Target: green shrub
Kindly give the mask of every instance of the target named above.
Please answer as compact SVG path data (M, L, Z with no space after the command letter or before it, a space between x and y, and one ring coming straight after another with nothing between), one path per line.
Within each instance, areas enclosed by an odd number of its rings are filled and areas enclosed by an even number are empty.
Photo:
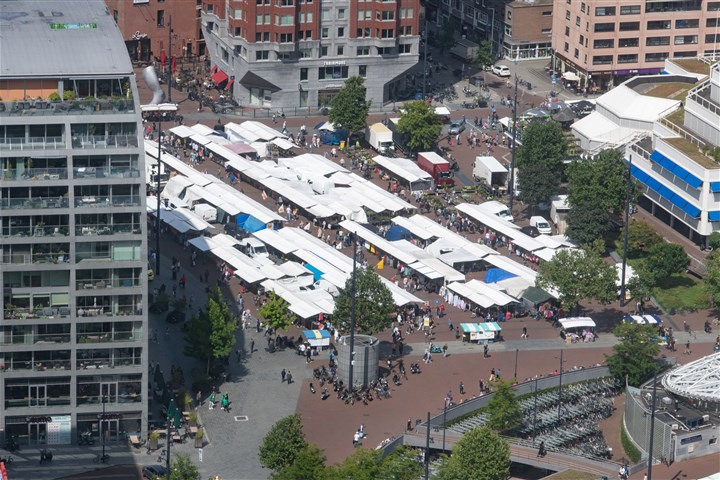
M625 453L632 463L634 464L638 463L641 459L641 452L635 445L631 439L625 428L624 421L624 415L621 419L621 423L622 427L621 432L621 443Z
M56 92L51 92L48 97L48 99L52 102L59 102L60 100L60 95Z
M63 93L63 99L66 100L71 101L76 99L76 95L74 91L70 90L65 90Z

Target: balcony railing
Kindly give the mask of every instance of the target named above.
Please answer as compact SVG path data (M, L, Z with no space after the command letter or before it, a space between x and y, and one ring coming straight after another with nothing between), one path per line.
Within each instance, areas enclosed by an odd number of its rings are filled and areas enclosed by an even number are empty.
M67 179L67 168L47 168L43 169L39 168L34 168L25 170L15 169L2 171L1 179L7 181L29 181L56 180Z
M91 149L100 148L102 149L110 147L119 148L127 148L138 147L138 138L137 134L129 134L127 135L99 135L73 136L72 141L73 148L84 148Z
M43 197L41 198L2 198L0 201L0 207L6 209L37 209L60 208L68 208L69 204L67 197Z
M3 229L0 236L4 238L19 237L64 237L69 235L69 228L66 224L59 226L37 226L33 227L29 226L10 226Z
M71 404L71 400L70 396L56 396L41 398L25 398L19 399L7 398L5 401L5 407L8 408L37 407L44 408L48 406L54 406L69 405Z
M84 179L107 178L140 178L140 172L137 168L127 167L77 167L73 169L73 175L74 179Z
M38 371L59 370L69 370L71 367L71 362L67 360L28 361L24 360L13 360L12 357L8 358L6 356L4 367L5 371L32 370Z
M132 288L141 286L141 282L140 277L135 277L131 278L113 279L106 279L78 280L76 283L76 290L80 291L87 290L121 288Z
M56 334L42 334L24 333L14 334L10 332L6 332L2 339L1 344L6 345L35 344L66 343L70 342L71 335L62 333Z
M142 401L142 395L137 393L129 393L125 392L119 394L116 396L106 397L107 402L108 404L121 403L133 403ZM101 404L101 399L100 395L77 395L77 405L94 404Z
M98 208L114 206L118 207L123 206L140 206L140 196L136 195L124 195L106 196L84 195L84 196L75 198L75 207L98 207Z
M119 306L98 307L94 306L90 307L78 307L76 316L85 318L88 317L104 317L127 316L142 315L143 310L141 306L123 305L117 305Z
M692 100L711 112L716 116L720 116L720 106L713 102L703 97L703 91L709 96L710 86L711 85L709 81L707 81L702 84L690 90L687 96L688 101Z
M76 235L81 236L88 236L122 234L140 234L141 230L140 226L136 224L116 224L112 225L102 224L85 224L83 225L76 225Z
M116 332L112 333L108 332L103 333L99 332L82 333L77 335L77 343L99 343L120 342L141 341L143 336L139 333L134 333L131 331L124 331L122 332Z
M22 253L5 253L0 260L0 264L7 265L30 264L61 264L70 262L70 256L66 253L41 253L33 254L24 252Z
M71 115L99 115L133 113L135 110L134 101L125 99L102 99L98 100L94 99L81 99L62 102L34 101L0 102L0 116L48 116Z
M142 367L142 359L139 357L115 357L113 358L87 359L78 359L78 369L95 369L110 368L127 366Z
M66 149L66 144L63 136L59 136L57 137L32 137L0 138L0 150L19 150L48 149Z
M20 307L11 307L13 308L8 308L3 311L3 319L8 320L42 319L66 318L70 316L71 312L70 307L49 307L32 309Z

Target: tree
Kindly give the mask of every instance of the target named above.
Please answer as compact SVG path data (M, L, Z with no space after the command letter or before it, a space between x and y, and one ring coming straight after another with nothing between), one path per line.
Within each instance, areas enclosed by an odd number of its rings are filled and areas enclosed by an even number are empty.
M643 219L638 221L632 221L628 226L628 250L627 254L629 258L638 258L646 256L650 249L655 245L663 241L662 237Z
M628 167L625 163L623 153L616 149L605 149L593 157L580 160L575 160L567 167L566 171L568 182L568 203L570 207L593 204L602 206L605 210L614 215L619 215L623 213L626 199Z
M328 477L329 480L376 480L381 470L382 459L383 453L378 450L372 450L365 448L357 448L351 456L347 457L342 463L329 468Z
M236 322L231 313L228 305L222 297L221 291L217 287L211 291L208 301L208 315L211 325L211 329L210 342L212 350L212 356L217 359L225 359L229 357L236 343L235 332L237 326Z
M447 50L451 48L456 44L455 37L455 32L458 30L456 22L452 18L445 21L437 37L437 45L440 49L443 55Z
M704 289L710 298L716 306L720 305L720 251L715 250L707 257L706 268L706 274L704 280Z
M267 322L269 326L276 330L285 330L293 323L289 315L288 304L285 300L271 291L269 293L267 302L259 309L259 313Z
M406 146L413 151L423 151L430 150L435 144L442 130L442 126L432 107L422 100L407 102L403 105L404 114L403 112L397 124L397 130L399 133L407 136Z
M600 239L592 243L584 245L580 250L561 250L549 261L540 263L536 284L539 288L556 289L559 293L561 302L570 309L578 305L580 301L592 299L607 303L616 296L616 272L614 266L605 262L601 255L605 246Z
M552 195L556 194L560 182L567 145L560 125L556 122L533 122L525 128L522 137L523 144L519 146L517 165L521 173L518 186L521 193L520 197L525 202L533 205L548 201Z
M327 469L325 465L326 458L322 450L315 445L309 444L297 453L293 463L272 474L271 476L272 480L306 480L310 479L317 480L323 480L327 478Z
M480 43L480 47L477 51L471 62L481 68L494 64L494 59L492 53L492 42L489 40L484 40Z
M170 476L171 480L199 480L200 474L198 467L194 465L187 454L176 454L170 468Z
M617 326L613 333L619 341L613 348L613 354L606 357L606 362L612 375L624 384L626 377L630 385L638 386L650 376L656 367L656 357L659 353L660 349L657 338L657 328L652 325L641 325L633 323L624 323Z
M649 248L646 264L648 270L655 280L655 284L664 279L677 274L683 273L689 265L690 259L682 246L678 244L666 242L661 242Z
M710 234L707 240L707 246L712 249L715 250L720 249L720 232L716 231Z
M401 446L386 456L385 456L382 462L380 472L378 473L377 480L415 480L419 478L422 473L422 466L417 460L417 456L414 450L406 446Z
M366 100L366 89L364 85L364 79L358 76L354 76L347 79L344 85L332 99L330 104L329 119L334 125L343 127L350 133L356 132L365 128L371 102Z
M302 428L301 418L299 414L294 414L283 418L276 422L264 438L259 448L259 458L261 465L274 471L278 472L284 468L293 464L299 453L308 446Z
M455 445L449 459L439 467L438 475L434 478L440 480L503 480L508 477L510 464L510 451L508 443L487 427L477 427L464 434Z
M212 355L212 346L210 340L212 329L211 323L206 312L202 310L197 314L193 315L187 326L187 332L185 336L186 345L185 350L185 354L192 357L205 361L209 359Z
M580 204L576 205L570 208L567 217L567 229L566 234L576 243L580 245L590 243L594 240L603 237L608 231L610 224L610 215L606 208L596 202L592 203Z
M355 275L356 281L356 315L355 326L357 332L371 335L379 332L390 326L395 308L395 304L391 292L381 281L379 276L370 268L358 268ZM345 287L336 298L333 316L334 322L339 326L341 331L348 332L351 318L352 288L353 276L347 280Z
M520 405L509 382L500 381L498 388L495 392L486 409L489 415L489 419L487 423L487 427L495 431L502 432L513 428L519 424L522 418L522 410Z

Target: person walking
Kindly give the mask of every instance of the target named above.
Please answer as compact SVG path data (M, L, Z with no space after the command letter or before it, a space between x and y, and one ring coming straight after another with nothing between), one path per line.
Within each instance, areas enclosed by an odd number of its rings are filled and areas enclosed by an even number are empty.
M483 358L487 359L489 355L488 356L489 348L488 344L485 344L483 347Z
M213 391L210 396L208 400L209 410L213 410L214 409L215 399L215 394Z
M683 355L689 355L691 354L690 341L689 339L686 343L684 353L683 351Z
M251 354L254 352L255 346L255 342L253 338L250 343L250 352Z
M461 395L463 395L465 394L464 385L462 381L461 381L459 385L459 391Z
M523 327L522 332L521 338L526 339L528 337L527 332L527 327Z
M281 372L281 382L285 382L286 378L286 371L284 368Z
M236 349L236 359L238 363L240 363L242 359L242 357L240 349Z
M292 374L288 371L286 376L287 382L288 385L292 383Z
M446 344L444 344L442 348L444 358L448 356L448 345Z

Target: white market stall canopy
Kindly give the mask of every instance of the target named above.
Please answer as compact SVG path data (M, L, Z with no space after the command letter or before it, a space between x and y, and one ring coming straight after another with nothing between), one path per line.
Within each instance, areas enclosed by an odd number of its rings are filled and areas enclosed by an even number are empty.
M412 192L425 190L429 190L432 186L433 179L431 175L418 167L416 163L411 160L403 158L392 158L378 155L372 158L375 163L391 173L395 178L399 178L408 184Z
M626 323L647 324L658 324L663 322L659 316L655 315L629 315L624 315L624 320Z
M580 328L596 328L596 323L589 317L569 317L558 320L563 329Z

